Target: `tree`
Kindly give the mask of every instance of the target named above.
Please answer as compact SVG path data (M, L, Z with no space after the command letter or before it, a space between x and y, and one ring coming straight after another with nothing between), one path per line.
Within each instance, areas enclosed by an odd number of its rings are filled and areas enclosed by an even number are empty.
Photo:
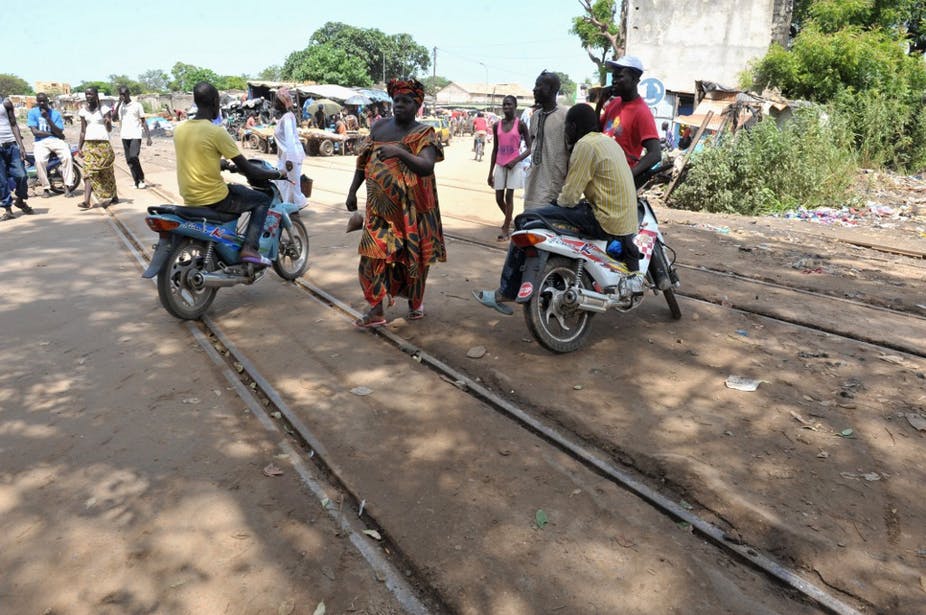
M191 92L196 84L202 81L215 84L219 81L220 77L212 70L180 62L176 62L171 70L173 80L170 87L175 91Z
M574 101L575 99L577 87L576 83L566 74L561 72L555 72L559 77L561 82L560 93L562 95L569 101Z
M214 84L219 90L247 90L247 78L243 76L220 76Z
M0 95L5 96L11 95L34 94L33 90L28 82L17 76L12 74L0 73Z
M282 70L282 78L297 81L314 81L322 83L334 83L346 86L354 86L367 87L372 84L372 80L369 76L364 62L341 48L330 44L314 44L301 51L292 52L284 63Z
M623 55L626 38L626 15L628 2L617 0L579 0L585 11L585 15L574 18L571 33L576 34L579 38L590 59L594 62L598 69L599 84L604 85L608 71L605 65L609 51L614 58ZM621 16L617 20L618 1L620 1Z
M151 69L139 75L138 80L145 92L150 92L163 93L169 91L169 86L170 78L164 70L156 69Z
M112 89L112 84L107 81L83 81L71 90L74 92L85 92L88 88L93 87L97 89L99 94L108 95L112 95L115 90Z
M109 86L108 93L114 95L118 92L118 88L123 86L127 87L132 95L136 95L141 94L144 90L144 86L139 82L131 79L126 75L118 75L113 74L109 75Z
M262 70L258 73L257 78L261 80L272 81L278 81L282 79L282 68L278 65L271 65Z
M416 43L410 35L406 34L387 35L377 29L364 29L337 22L328 22L312 34L309 45L328 44L345 51L349 56L362 59L367 75L374 80L411 76L424 72L430 67L430 55L426 48Z
M434 96L441 89L451 83L450 79L440 76L430 76L421 80L425 87L426 95L429 96Z

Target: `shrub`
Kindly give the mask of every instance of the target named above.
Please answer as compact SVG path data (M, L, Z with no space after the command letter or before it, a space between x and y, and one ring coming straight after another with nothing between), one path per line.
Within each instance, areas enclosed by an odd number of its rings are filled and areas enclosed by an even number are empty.
M826 113L822 107L801 109L780 127L773 118L765 118L749 130L741 130L734 136L728 136L716 146L708 147L693 155L686 178L672 196L673 205L679 208L754 215L778 212L800 207L841 206L846 202L856 165L854 155L850 147L853 137L843 117L837 113Z

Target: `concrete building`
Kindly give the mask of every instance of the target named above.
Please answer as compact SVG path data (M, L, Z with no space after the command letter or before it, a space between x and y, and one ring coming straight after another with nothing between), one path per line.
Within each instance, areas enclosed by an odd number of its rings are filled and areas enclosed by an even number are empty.
M71 88L70 83L37 81L34 84L34 91L37 93L42 92L48 94L50 98L59 95L67 95L71 94Z
M443 107L501 107L502 99L508 94L516 96L520 107L533 105L533 93L518 84L500 83L464 83L452 82L436 93L436 105ZM426 99L430 103L430 96Z
M671 0L628 0L626 54L640 57L646 70L641 83L641 92L653 112L659 127L663 121L699 125L694 118L683 120L680 116L692 115L698 102L696 82L713 82L732 89L738 86L740 73L748 69L750 62L764 56L773 42L788 45L793 5L793 0L693 0L686 2Z

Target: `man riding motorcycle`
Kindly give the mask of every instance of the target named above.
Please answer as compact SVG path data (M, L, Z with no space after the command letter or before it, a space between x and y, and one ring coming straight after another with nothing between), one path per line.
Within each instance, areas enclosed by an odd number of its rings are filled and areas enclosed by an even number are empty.
M179 190L186 206L209 207L219 212L238 214L250 211L251 215L240 254L243 261L267 267L271 262L259 254L259 239L271 201L270 196L240 184L225 184L220 173L222 169L229 168L225 159L230 159L238 170L252 180L286 179L286 174L275 169L264 169L252 164L240 153L234 140L224 128L213 123L220 111L218 90L207 82L199 82L194 89L194 102L197 108L195 116L175 128L174 135Z

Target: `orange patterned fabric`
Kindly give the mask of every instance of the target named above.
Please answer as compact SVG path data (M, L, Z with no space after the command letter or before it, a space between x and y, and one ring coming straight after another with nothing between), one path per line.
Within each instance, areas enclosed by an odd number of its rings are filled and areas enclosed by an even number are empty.
M397 158L380 159L376 154L379 148L387 144L398 145L417 155L426 147L431 146L437 150L436 161L443 161L443 151L439 139L431 126L419 125L397 143L376 142L369 138L363 142L358 150L357 166L364 171L366 179L367 201L363 232L358 250L361 257L359 276L366 300L372 305L377 305L387 296L407 296L414 309L420 308L428 266L434 263L446 261L446 254L434 175L419 176L410 170Z

